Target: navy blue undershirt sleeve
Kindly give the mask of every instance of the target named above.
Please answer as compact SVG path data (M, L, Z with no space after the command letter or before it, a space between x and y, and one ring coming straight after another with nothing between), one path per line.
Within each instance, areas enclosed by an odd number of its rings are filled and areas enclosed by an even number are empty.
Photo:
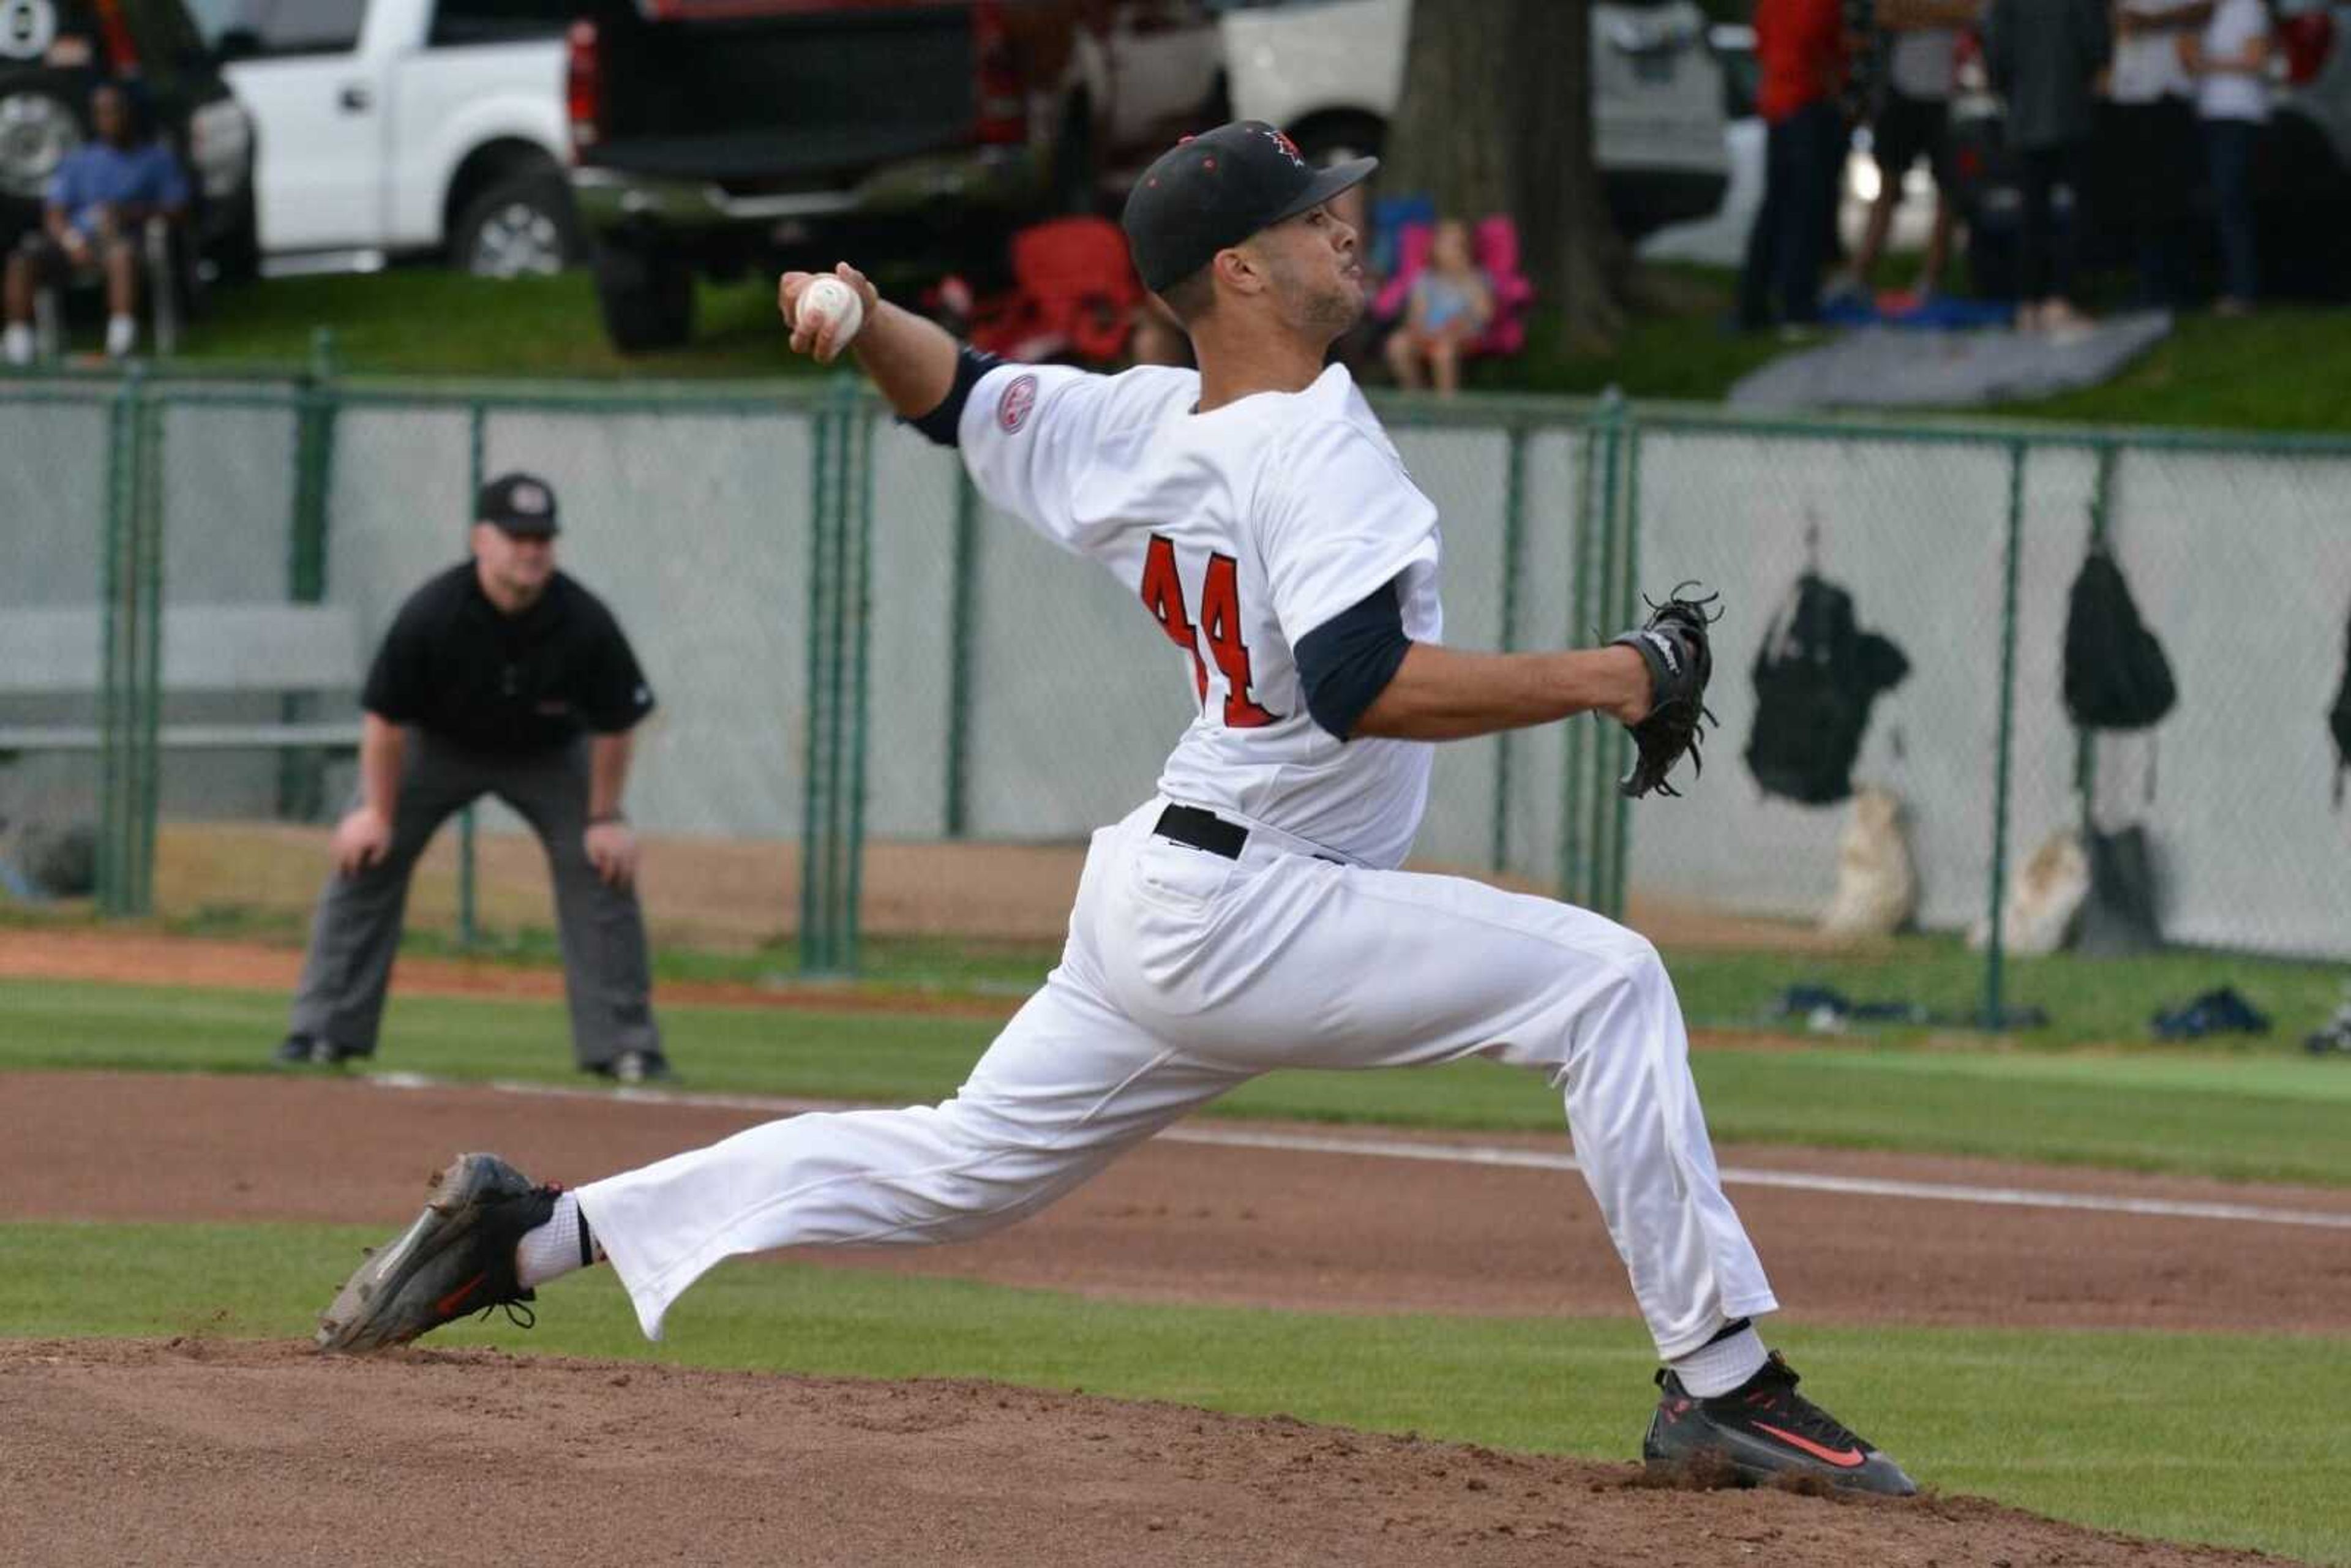
M953 382L944 401L930 412L914 418L901 417L901 422L911 426L936 444L959 447L959 419L971 393L983 374L1002 362L998 357L960 344Z
M1392 680L1412 644L1403 631L1397 585L1391 580L1304 637L1293 652L1310 715L1320 727L1342 740L1349 739L1363 715Z

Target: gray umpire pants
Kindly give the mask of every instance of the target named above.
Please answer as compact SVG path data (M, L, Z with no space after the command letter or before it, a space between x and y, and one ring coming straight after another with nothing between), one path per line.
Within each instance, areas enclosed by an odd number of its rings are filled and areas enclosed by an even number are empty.
M530 823L549 858L576 1059L583 1070L608 1063L626 1051L658 1051L659 1033L651 1010L647 944L641 909L632 888L614 888L601 880L584 849L589 791L589 739L539 753L506 756L472 751L410 728L402 785L386 856L351 877L331 869L316 913L308 955L292 1009L290 1030L361 1054L374 1051L414 865L435 831L449 816L486 793L497 796Z

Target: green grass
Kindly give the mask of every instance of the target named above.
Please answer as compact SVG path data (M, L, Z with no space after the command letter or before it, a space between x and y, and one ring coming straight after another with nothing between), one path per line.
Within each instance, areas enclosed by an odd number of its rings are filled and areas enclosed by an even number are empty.
M182 358L200 364L261 361L298 363L307 361L315 328L332 329L337 364L347 372L420 375L585 378L759 378L818 373L811 361L788 353L779 328L772 279L756 276L730 285L701 284L694 340L680 350L625 358L611 347L603 332L588 272L575 271L552 278L486 280L422 266L371 275L273 279L256 287L219 290L183 340Z
M221 290L184 339L183 358L196 365L306 360L314 327L332 328L340 366L359 373L551 378L745 379L808 374L812 367L784 351L768 277L699 286L695 340L683 350L623 358L606 344L587 273L497 283L426 267L403 267L371 276L275 279L261 287ZM2351 374L2351 309L2277 308L2240 322L2187 314L2173 337L2108 384L2049 399L2001 405L2002 415L2096 423L2181 425L2214 429L2343 431L2351 422L2334 389ZM1727 270L1676 266L1656 269L1674 304L1635 315L1612 352L1572 352L1554 311L1537 311L1524 354L1472 370L1474 390L1591 394L1614 385L1634 398L1719 401L1738 379L1786 350L1774 336L1725 332L1734 278ZM1907 275L1907 257L1890 262L1888 276Z
M2255 1180L2351 1186L2351 1074L2338 1063L2277 1050L2261 1053L2177 1049L2124 1053L2004 1051L1970 1046L1829 1044L1796 1050L1699 1051L1697 1073L1719 1140L1946 1153ZM697 1089L899 1103L935 1102L952 1092L997 1029L989 1019L675 1006L662 1012L671 1051ZM284 1028L285 999L275 993L128 988L64 982L13 982L0 988L0 1067L256 1071ZM1451 1128L1559 1132L1559 1102L1526 1072L1475 1062L1413 1072L1273 1073L1218 1103L1219 1114ZM403 997L392 1005L381 1064L452 1079L569 1079L567 1022L555 1003Z
M963 1376L1191 1405L1610 1460L1630 1458L1647 1409L1649 1350L1632 1318L1555 1321L1346 1316L1092 1301L1040 1291L761 1262L728 1264L696 1287L671 1315L665 1345L646 1345L610 1279L584 1277L544 1291L539 1328L527 1338L502 1324L453 1326L436 1343L494 1343L549 1354L855 1377ZM2103 1528L2351 1563L2351 1494L2341 1489L2337 1425L2325 1415L2351 1404L2351 1363L2325 1341L2115 1333L1820 1329L1794 1325L1778 1336L1826 1404L1884 1443L1927 1483ZM371 1230L306 1226L110 1226L0 1224L0 1335L300 1337Z

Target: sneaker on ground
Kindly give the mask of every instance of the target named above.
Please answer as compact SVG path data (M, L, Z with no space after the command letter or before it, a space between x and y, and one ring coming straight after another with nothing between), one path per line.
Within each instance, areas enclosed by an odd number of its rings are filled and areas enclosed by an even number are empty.
M503 1306L520 1327L532 1327L534 1291L520 1287L517 1276L516 1247L524 1235L549 1219L559 1188L535 1186L495 1155L463 1154L435 1178L433 1197L423 1213L395 1241L372 1252L321 1316L315 1342L323 1351L361 1353L403 1343L457 1318Z
M631 1050L623 1051L609 1061L593 1064L589 1071L624 1085L674 1082L676 1075L663 1054L657 1051Z
M369 1052L308 1035L296 1033L288 1036L277 1048L274 1055L274 1061L280 1065L310 1066L339 1066L347 1061L365 1058Z
M128 358L136 348L138 332L136 318L129 316L110 316L108 322L105 338L105 352L110 359Z
M1662 1396L1643 1443L1643 1456L1652 1469L1683 1467L1708 1454L1720 1457L1746 1481L1764 1481L1784 1476L1814 1476L1835 1486L1896 1496L1914 1496L1917 1487L1894 1461L1795 1391L1799 1376L1778 1352L1772 1352L1763 1367L1742 1386L1719 1397L1700 1398L1689 1395L1668 1369L1656 1375Z

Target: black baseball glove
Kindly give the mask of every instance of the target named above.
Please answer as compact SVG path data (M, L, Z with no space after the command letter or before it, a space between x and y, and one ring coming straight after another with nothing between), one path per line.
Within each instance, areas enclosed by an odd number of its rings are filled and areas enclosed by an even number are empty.
M1708 612L1720 596L1684 597L1698 583L1678 583L1665 602L1647 601L1652 612L1644 625L1614 638L1611 643L1635 647L1648 666L1652 682L1652 704L1644 719L1628 728L1637 747L1637 758L1617 786L1622 795L1636 800L1653 791L1674 798L1681 794L1668 780L1668 774L1687 752L1693 765L1693 777L1702 771L1702 721L1715 721L1703 699L1712 669L1708 628L1721 612Z

